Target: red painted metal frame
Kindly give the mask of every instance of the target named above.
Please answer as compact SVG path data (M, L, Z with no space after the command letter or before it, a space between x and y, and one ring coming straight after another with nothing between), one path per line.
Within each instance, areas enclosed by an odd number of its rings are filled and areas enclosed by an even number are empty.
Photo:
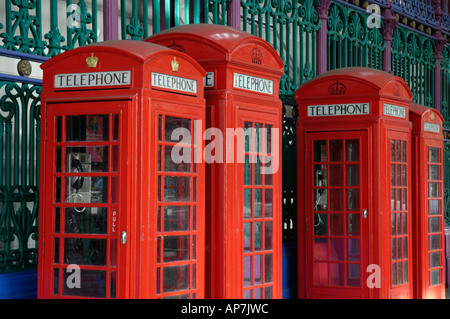
M406 298L412 297L412 271L408 273L408 284L399 287L391 285L391 246L390 185L389 164L390 156L390 138L398 138L398 134L407 141L408 164L410 161L410 126L408 111L412 98L412 94L405 82L400 78L381 71L364 68L344 68L324 73L304 84L296 92L296 100L299 105L299 118L297 123L298 193L298 298L395 298L399 297ZM368 168L361 171L366 175L363 179L367 181L366 189L360 188L367 197L367 218L361 225L366 233L364 246L369 250L360 255L368 257L363 266L379 266L377 273L380 285L370 288L366 280L375 272L362 269L361 278L362 284L360 294L348 294L344 289L332 288L318 290L311 284L312 270L311 257L312 207L310 202L311 190L311 166L305 162L311 151L310 134L321 134L331 140L335 136L351 136L355 132L365 132L367 139L363 144L367 145L367 163L361 163ZM307 112L309 105L331 105L369 102L370 110L368 114L310 117ZM384 103L403 107L406 112L403 119L383 114ZM411 207L411 181L408 181L408 207ZM411 256L411 240L408 241L408 256ZM411 223L408 223L408 234L411 234ZM411 176L411 164L407 176Z
M444 214L444 190L443 186L444 154L444 145L442 132L443 118L441 114L436 110L422 105L412 104L410 108L410 118L413 124L412 138L413 158L414 183L413 190L413 219L414 231L413 236L414 248L413 252L414 256L414 298L421 299L445 299L445 277ZM429 253L430 247L430 239L429 237L430 229L429 216L439 219L439 230L432 233L440 236L439 247L433 250L440 253L439 266L434 268L440 271L440 284L432 286L430 282L430 257ZM429 182L430 178L429 173L429 167L430 147L438 149L439 153L438 158L440 163L433 163L439 167L439 180L435 181L439 183L437 198L439 202L437 214L430 214L429 198L430 194ZM433 132L429 130L425 130L425 122L430 123L439 128L438 132Z
M117 275L117 298L155 298L168 297L177 293L157 293L157 268L163 265L157 265L157 244L158 196L157 176L166 173L158 171L158 114L163 115L203 121L205 120L205 102L203 92L203 78L205 73L202 67L186 54L141 41L109 41L71 50L51 59L43 65L44 73L42 100L42 144L40 208L40 220L38 280L38 298L53 298L64 297L52 294L53 287L52 258L53 221L52 212L54 204L51 197L55 193L54 174L54 150L56 146L54 132L48 130L54 128L54 115L121 113L121 135L120 148L121 168L125 170L120 173L120 206L123 210L117 232L127 231L127 241L119 249ZM191 229L188 233L192 241L196 235L195 252L189 249L189 260L177 264L196 265L196 274L189 273L189 287L183 293L188 293L189 297L204 298L204 217L205 167L204 162L197 163L196 172L188 175L197 178L196 189L196 201L188 201L189 207L196 206L197 224L195 230ZM54 89L53 84L55 74L62 74L116 71L119 70L131 70L131 80L129 85L121 86L63 89ZM167 88L152 87L152 72L191 79L197 81L197 92L187 94ZM96 67L88 67L85 60L93 55L99 59ZM172 68L172 62L176 59L179 66L178 70ZM203 142L197 146L203 148Z
M281 132L282 111L281 102L278 98L279 80L283 72L283 63L277 53L266 41L242 31L227 26L194 24L181 26L162 31L146 40L184 52L194 58L210 74L215 74L210 87L205 86L205 95L207 110L206 128L219 128L225 137L226 128L232 129L241 128L245 121L271 124ZM206 211L212 212L206 216L207 231L206 236L206 298L245 298L243 283L244 270L243 259L243 184L244 164L236 162L236 138L234 150L226 150L227 141L224 137L223 146L223 163L215 162L207 166L206 189ZM281 246L282 242L281 223L281 167L273 176L273 252L274 256L273 267L273 287L272 298L282 298L281 267ZM233 73L238 73L271 80L273 81L273 94L258 93L233 87ZM225 163L230 151L234 151L234 163ZM279 159L281 164L281 133L279 133Z

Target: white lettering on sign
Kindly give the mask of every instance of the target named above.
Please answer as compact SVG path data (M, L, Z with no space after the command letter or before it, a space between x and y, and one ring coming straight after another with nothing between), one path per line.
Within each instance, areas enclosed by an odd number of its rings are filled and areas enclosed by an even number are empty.
M264 93L273 95L273 81L268 79L260 78L238 73L234 73L234 77L233 86L237 88L260 93Z
M215 77L215 73L213 72L207 72L206 76L204 78L204 87L214 87L215 82L214 81Z
M111 86L129 86L131 83L131 73L130 69L125 71L114 71L102 72L80 73L59 74L55 74L54 79L54 88L75 88L88 87Z
M321 105L308 105L308 117L332 116L355 115L363 115L370 114L370 103L356 103L352 104L343 104Z
M173 76L166 74L152 72L152 86L156 87L161 88L169 89L184 92L197 94L197 81L195 80L184 78Z
M424 130L436 133L440 133L441 132L441 128L439 124L432 123L426 122L424 122Z
M406 118L406 109L405 107L388 104L385 103L383 109L384 116L385 115L401 118Z

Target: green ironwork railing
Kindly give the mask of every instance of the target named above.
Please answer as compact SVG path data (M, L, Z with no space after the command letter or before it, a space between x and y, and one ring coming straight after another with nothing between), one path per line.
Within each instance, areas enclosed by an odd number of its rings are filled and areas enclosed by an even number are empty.
M432 39L418 33L413 32L401 27L397 27L393 32L391 48L392 56L391 68L394 74L403 78L411 89L413 96L413 102L431 107L434 107L434 76L436 64L435 52L435 43Z
M40 111L40 95L42 88L38 85L33 86L0 80L0 228L0 271L36 267L37 263L38 207L39 165L40 121L39 117Z
M264 39L272 45L279 54L285 65L284 70L284 74L280 81L280 98L285 101L294 102L294 94L298 86L312 78L316 75L316 39L320 24L316 8L318 5L318 0L300 0L295 2L287 1L265 1L241 0L241 7L243 23L241 28L245 31L258 36Z
M381 20L381 28L369 28L367 21L369 15L343 5L338 3L333 2L330 6L327 29L328 48L327 69L330 70L345 67L368 67L378 69L382 69L382 56L386 46L385 42L382 35L383 25Z

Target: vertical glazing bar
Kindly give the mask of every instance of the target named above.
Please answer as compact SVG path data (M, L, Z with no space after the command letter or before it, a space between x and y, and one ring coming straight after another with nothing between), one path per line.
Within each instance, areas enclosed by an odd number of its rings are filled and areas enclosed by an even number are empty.
M190 2L189 0L185 0L184 3L184 24L189 24L190 22L190 18L189 14L190 12Z
M125 40L127 38L126 29L127 22L126 15L126 0L121 0L121 36L122 40ZM155 0L158 1L160 0Z
M194 15L193 19L194 23L200 23L200 0L194 0ZM205 14L207 17L207 13L205 10Z
M171 27L170 21L171 19L171 5L170 0L165 0L164 3L165 21L165 29L167 29Z
M73 48L73 28L67 22L67 29L66 27L67 33L67 46L69 49ZM69 10L70 6L71 8L72 1L70 0L66 0L66 22L72 13L72 10Z
M98 35L99 33L97 19L97 0L93 0L92 3L92 29L94 37L94 42L97 42L98 40Z
M179 26L180 24L180 0L174 0L174 26Z
M153 26L153 33L156 33L160 31L160 22L161 24L160 17L160 0L153 0L152 14Z
M143 8L142 6L143 13L142 11L143 17L143 24L142 22L143 28L143 38L146 39L149 35L149 25L148 4L148 0L143 0Z

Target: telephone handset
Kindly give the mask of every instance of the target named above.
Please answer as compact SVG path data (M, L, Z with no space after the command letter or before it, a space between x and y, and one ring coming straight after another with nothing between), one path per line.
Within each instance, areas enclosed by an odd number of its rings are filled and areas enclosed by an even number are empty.
M66 202L75 203L91 203L91 177L81 176L70 176L67 186L67 195ZM91 172L91 153L86 153L72 152L67 154L67 162L68 172L73 173L82 173Z

